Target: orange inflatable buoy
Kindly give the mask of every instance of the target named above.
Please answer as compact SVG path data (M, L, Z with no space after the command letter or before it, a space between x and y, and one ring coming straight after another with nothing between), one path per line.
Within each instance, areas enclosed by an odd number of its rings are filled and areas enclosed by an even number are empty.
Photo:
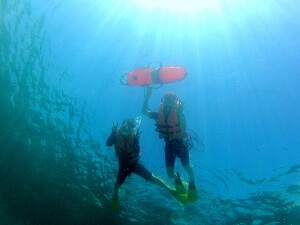
M121 79L121 83L125 85L136 86L147 86L153 84L160 84L174 82L181 80L185 78L187 74L187 72L184 66L162 66L158 68L149 68L151 67L143 68L139 68L128 73L124 75Z

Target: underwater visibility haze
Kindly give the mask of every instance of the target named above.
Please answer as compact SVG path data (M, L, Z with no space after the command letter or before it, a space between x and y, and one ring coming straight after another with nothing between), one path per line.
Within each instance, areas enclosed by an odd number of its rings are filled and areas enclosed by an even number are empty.
M300 2L283 0L198 0L151 0L114 0L108 1L84 0L0 0L0 224L129 224L198 224L212 225L221 224L277 224L300 224L300 30ZM114 149L105 145L114 123L121 124L124 119L141 117L140 131L141 161L148 169L174 188L174 181L167 177L165 165L163 140L159 139L153 122L141 113L144 97L145 87L122 85L119 80L125 73L143 67L161 66L184 66L188 73L186 78L154 89L149 104L151 110L156 112L165 92L175 92L185 104L184 113L188 130L193 138L193 147L189 152L199 196L199 201L186 204L180 203L165 190L146 181L134 174L127 178L119 192L121 208L119 212L113 211L110 206L118 168L118 163ZM188 177L177 158L174 171L179 171L184 181L188 181Z

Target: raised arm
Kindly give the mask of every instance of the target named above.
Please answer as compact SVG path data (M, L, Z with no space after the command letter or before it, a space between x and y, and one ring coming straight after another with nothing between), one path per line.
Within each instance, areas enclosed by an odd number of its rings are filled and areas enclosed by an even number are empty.
M150 111L148 105L149 100L152 93L152 87L147 87L147 90L145 98L143 103L142 110L141 112L145 115L149 117L150 115Z
M106 146L110 146L109 147L115 144L116 142L116 136L118 125L119 124L114 125L116 124L113 124L112 131L106 142Z

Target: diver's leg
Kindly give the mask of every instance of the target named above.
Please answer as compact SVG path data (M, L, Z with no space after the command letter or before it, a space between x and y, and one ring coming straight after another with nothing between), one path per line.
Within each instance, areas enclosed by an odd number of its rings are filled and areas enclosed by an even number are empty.
M172 150L172 148L171 144L166 144L165 149L165 162L167 174L169 179L175 178L177 177L176 173L174 171L174 166L176 157Z
M121 184L118 184L117 180L114 186L114 189L113 200L118 201L119 200L118 191L121 186Z
M173 179L171 178L176 178L177 176L175 172L174 171L174 166L169 166L167 167L166 168L167 173L168 177L168 178Z
M183 167L186 172L188 173L189 177L189 181L192 182L194 181L194 173L189 161L189 152L187 147L182 141L181 144L179 151L179 156Z
M183 141L180 150L180 159L184 169L188 174L189 176L189 180L188 197L188 201L196 201L199 199L197 190L195 185L194 174L194 173L189 161L189 154L187 146L186 146Z
M183 166L184 170L188 173L189 177L189 181L192 182L194 181L194 173L192 167L189 165L185 166Z
M160 178L153 175L152 175L150 179L148 181L157 185L165 189L173 195L177 194L176 193L175 189L173 189L164 182L163 179Z
M128 168L124 165L126 164L119 163L119 167L116 183L115 182L114 189L113 200L117 200L117 202L119 198L118 195L118 191L119 189L126 179L126 178L128 175Z
M170 192L171 194L175 194L175 190L170 187L160 178L155 176L146 169L141 163L137 163L136 167L134 171L134 173L142 177L146 180L163 188Z

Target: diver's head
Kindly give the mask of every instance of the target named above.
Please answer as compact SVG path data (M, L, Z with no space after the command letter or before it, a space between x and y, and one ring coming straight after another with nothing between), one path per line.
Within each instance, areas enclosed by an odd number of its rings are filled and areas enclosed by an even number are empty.
M120 129L121 134L126 136L129 135L133 134L135 132L136 128L136 124L134 119L127 119L125 120L124 120Z
M162 99L163 107L165 113L166 113L170 112L173 107L177 105L179 101L178 102L178 97L175 93L169 92L167 92Z

